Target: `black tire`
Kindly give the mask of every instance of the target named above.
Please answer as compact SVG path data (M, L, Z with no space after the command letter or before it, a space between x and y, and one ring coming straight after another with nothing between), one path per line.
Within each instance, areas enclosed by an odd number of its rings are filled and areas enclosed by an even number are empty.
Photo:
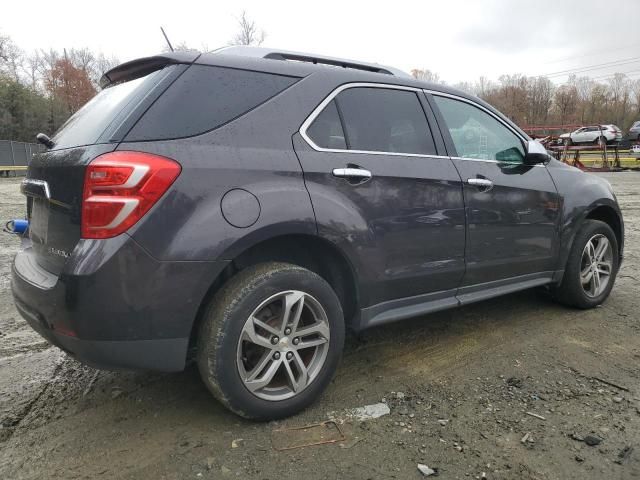
M571 138L566 138L564 141L564 145L567 146L572 146L573 144L573 142Z
M562 282L552 289L553 295L560 303L582 309L587 309L595 307L605 301L609 295L614 284L619 265L618 243L615 234L609 225L601 221L588 219L584 221L574 240L567 262ZM589 296L584 290L580 278L580 274L583 251L588 241L594 236L599 234L606 236L610 243L612 250L612 263L611 274L607 285L603 292L597 296Z
M206 310L199 331L197 360L201 376L208 389L224 406L244 418L263 421L287 417L304 409L317 399L330 382L340 361L344 342L345 328L341 304L331 286L316 273L292 264L270 262L256 265L241 271L227 282L211 301ZM315 379L293 397L276 401L262 399L252 393L245 385L238 370L238 343L247 319L261 303L278 293L289 290L298 290L315 298L326 313L330 329L329 347L324 362Z
M606 145L607 145L607 141L606 137L602 136L601 136L595 140L595 145L603 147Z

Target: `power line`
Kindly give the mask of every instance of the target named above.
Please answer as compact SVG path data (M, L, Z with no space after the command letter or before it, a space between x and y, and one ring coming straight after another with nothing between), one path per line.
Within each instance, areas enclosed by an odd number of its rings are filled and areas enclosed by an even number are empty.
M616 73L621 73L627 76L628 80L635 80L638 75L640 75L640 70L632 70L625 72L619 72L611 73L594 77L587 77L591 80L596 81L606 81L614 78ZM556 85L560 86L567 85L571 82L566 81ZM637 78L640 79L640 77Z
M588 57L597 56L603 55L611 52L610 48L599 50L594 53L585 54L576 56L576 55L571 56L562 58L547 62L544 62L545 65L549 64L558 63L568 60L584 58ZM628 46L622 47L617 48L618 51L622 50L626 50L640 46L640 43L636 43ZM574 68L579 68L578 66Z
M590 78L594 80L614 78L615 75L619 73L626 75L633 74L640 72L640 70L636 69L637 70L633 70L624 72L616 72L602 75Z
M600 64L589 65L578 68L571 69L555 72L544 74L542 76L552 77L563 76L567 76L571 74L601 69L602 68L613 67L626 64L640 62L640 57L632 57L630 58L617 60Z

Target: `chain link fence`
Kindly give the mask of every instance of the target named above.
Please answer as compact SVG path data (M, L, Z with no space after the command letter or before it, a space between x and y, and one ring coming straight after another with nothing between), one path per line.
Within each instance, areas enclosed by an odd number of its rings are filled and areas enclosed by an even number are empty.
M5 140L0 140L0 176L13 176L24 175L27 167L31 159L34 154L43 151L44 146L34 143L20 142Z

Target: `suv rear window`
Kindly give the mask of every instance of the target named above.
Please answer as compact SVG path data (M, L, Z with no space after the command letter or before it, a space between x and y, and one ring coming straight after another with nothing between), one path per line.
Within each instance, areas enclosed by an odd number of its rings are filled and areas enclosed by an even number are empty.
M174 67L168 66L161 70L157 70L147 75L105 88L66 121L60 128L52 139L55 145L53 149L61 149L92 144L97 142L101 135L122 112L129 107L134 107L143 96L148 92Z
M322 111L308 128L307 133L316 145L322 148L331 149L336 149L345 150L347 147L344 132L337 108L333 99Z
M239 117L268 100L297 81L297 78L266 73L202 65L192 65L185 73L180 76L152 106L126 137L126 141L141 141L182 138L201 134L219 127Z

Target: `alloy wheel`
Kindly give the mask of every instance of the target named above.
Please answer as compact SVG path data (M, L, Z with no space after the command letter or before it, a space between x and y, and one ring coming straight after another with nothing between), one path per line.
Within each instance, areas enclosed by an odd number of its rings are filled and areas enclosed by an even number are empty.
M581 260L580 275L580 279L582 287L586 295L593 298L599 296L606 290L612 274L613 256L613 251L609 240L604 234L596 234L590 238L584 247Z
M237 349L237 366L238 372L246 388L253 394L262 399L272 401L280 401L297 395L313 382L324 365L329 348L330 328L326 312L319 302L312 296L301 291L291 290L278 293L268 298L255 309L246 321L239 339Z

